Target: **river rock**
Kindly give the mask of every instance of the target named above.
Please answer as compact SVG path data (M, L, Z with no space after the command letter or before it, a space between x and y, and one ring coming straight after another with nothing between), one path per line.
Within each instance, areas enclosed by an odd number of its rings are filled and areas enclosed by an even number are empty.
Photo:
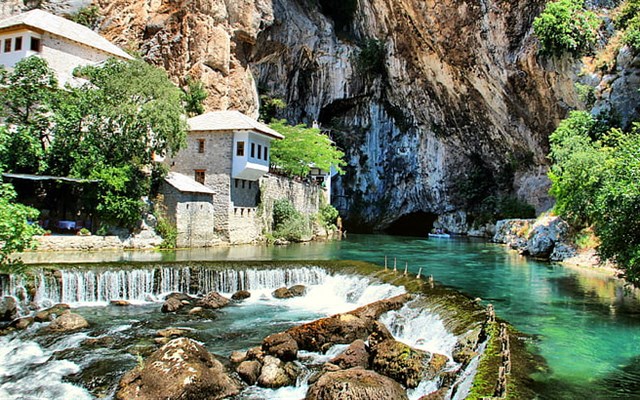
M161 308L161 312L166 313L174 312L178 311L184 307L185 306L182 302L182 301L177 298L172 297L170 298L166 299Z
M262 349L265 353L276 357L284 361L292 361L297 358L298 346L297 342L287 333L276 333L265 338L262 343Z
M418 399L420 400L444 400L447 398L446 396L449 390L449 387L441 387L441 388L433 392L423 396Z
M196 315L204 312L204 308L197 306L199 307L193 307L193 308L189 310L188 314L191 315Z
M569 225L558 216L552 216L550 217L544 217L537 219L532 228L527 243L527 253L533 257L542 258L549 258L556 244L562 242L566 241L569 233Z
M111 300L110 303L110 305L120 307L124 307L129 306L131 305L129 301L125 300Z
M253 385L257 382L260 375L261 370L262 366L260 362L256 360L249 361L244 361L240 363L236 369L236 371L243 381L249 385Z
M346 350L329 362L336 365L343 369L347 369L355 367L360 367L365 369L369 369L369 359L370 355L367 349L365 342L359 339L352 343Z
M181 328L170 327L157 331L156 335L158 336L167 338L172 337L178 337L183 336L187 333L191 331L191 329Z
M235 365L239 364L248 359L246 351L232 351L232 352L229 357L230 362Z
M392 379L379 374L373 371L356 368L351 369L325 373L310 387L305 398L307 400L369 400L373 399L386 400L404 400L409 398L400 384Z
M37 322L45 322L53 320L56 317L62 314L71 308L68 304L61 303L53 306L45 310L39 312L35 314L34 319Z
M18 315L18 303L16 299L12 296L4 296L0 302L0 321L11 321L15 319Z
M275 290L272 294L273 297L279 299L285 299L294 297L293 293L287 288L286 287L282 287Z
M11 328L13 328L18 330L22 330L26 329L34 323L34 318L30 317L22 317L24 318L20 318L13 320L9 326Z
M250 360L256 360L261 362L262 363L264 359L265 355L265 354L261 347L257 345L257 347L250 348L247 352L247 359Z
M299 373L299 368L290 362L285 363L279 359L268 355L264 357L264 361L257 381L259 386L270 388L277 388L285 386L289 386L295 384L297 376Z
M378 319L383 314L391 310L398 310L407 302L412 298L411 294L407 293L371 303L349 312L350 314L373 321Z
M324 351L335 344L348 344L358 339L364 340L377 327L376 320L385 312L398 309L412 297L408 293L391 298L375 302L347 313L324 318L292 328L287 331L298 344L299 349L311 351Z
M576 256L577 252L576 248L569 244L562 242L560 243L556 243L552 252L549 257L550 261L563 261L570 258Z
M381 343L372 349L373 355L372 366L375 371L394 379L409 388L416 388L425 375L427 362L431 359L429 353L411 347L395 340L388 340Z
M369 333L369 325L366 320L350 314L340 314L324 318L289 329L287 332L297 342L299 349L318 352L324 352L330 347L336 344L347 344L352 342L357 339L365 339Z
M251 293L249 291L245 290L239 290L232 295L232 300L239 301L244 300L250 297L251 295Z
M295 297L298 297L303 296L307 293L307 289L306 286L302 285L294 285L288 289L291 294Z
M393 336L384 324L379 321L374 321L371 325L371 331L367 341L370 347L374 347L383 342L390 339L393 339Z
M197 304L201 307L207 309L217 309L225 306L229 304L230 300L222 296L216 292L210 292L203 298L199 300Z
M228 375L223 365L210 353L203 346L188 338L179 338L171 341L159 349L146 359L143 364L126 373L120 380L116 394L116 399L123 400L189 399L220 399L238 394L240 390L240 384Z
M86 328L90 325L83 317L77 314L69 312L65 312L52 321L51 323L47 328L48 331L55 332L67 332Z

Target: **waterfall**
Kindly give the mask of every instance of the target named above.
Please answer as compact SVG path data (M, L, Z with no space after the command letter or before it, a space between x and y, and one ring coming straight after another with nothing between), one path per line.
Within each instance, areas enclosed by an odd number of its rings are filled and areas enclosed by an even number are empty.
M446 329L442 320L439 316L428 309L422 308L412 302L405 305L398 311L391 311L382 316L380 320L384 323L397 340L419 349L434 353L445 355L451 360L452 358L452 353L457 342L457 337Z
M71 269L62 269L53 274L42 270L33 276L33 285L35 292L33 299L39 306L49 306L55 303L66 303L72 305L88 305L105 304L112 300L120 299L135 303L155 301L167 293L176 292L188 293L194 295L207 293L213 291L230 294L240 290L276 289L280 287L300 284L309 285L322 284L329 275L326 271L318 267L271 269L236 269L218 270L205 267L170 267L146 268L144 269L93 269L89 270ZM13 295L22 299L26 298L28 284L25 279L2 276L0 287L0 295Z

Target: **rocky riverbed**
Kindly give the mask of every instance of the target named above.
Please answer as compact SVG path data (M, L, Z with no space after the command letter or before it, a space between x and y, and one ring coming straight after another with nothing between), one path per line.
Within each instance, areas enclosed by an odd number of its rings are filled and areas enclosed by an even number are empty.
M293 398L323 399L340 398L347 387L350 398L453 398L459 398L469 392L480 354L488 336L486 312L478 303L429 281L389 271L377 271L364 265L339 263L341 268L296 267L273 270L244 270L242 286L229 281L232 274L218 270L219 286L228 290L201 292L205 281L184 282L187 292L174 291L142 305L133 299L112 299L99 307L58 304L28 316L16 317L25 308L8 310L13 303L6 296L4 315L13 317L0 341L9 348L20 349L16 343L40 349L36 371L52 366L78 365L65 380L89 397L114 397L118 399L193 398ZM7 375L25 387L19 389L0 379L0 392L13 396L38 391L48 394L72 389L63 381L26 382L29 361L15 361L11 352L0 354L16 371ZM36 307L43 294L35 290L29 304ZM492 361L484 370L497 372L488 378L498 380L497 367ZM189 274L205 279L204 271L190 267ZM326 311L309 313L309 308L321 306ZM66 274L53 272L64 281L69 278ZM18 327L16 321L30 321ZM161 279L170 279L167 271ZM185 279L174 275L171 279Z

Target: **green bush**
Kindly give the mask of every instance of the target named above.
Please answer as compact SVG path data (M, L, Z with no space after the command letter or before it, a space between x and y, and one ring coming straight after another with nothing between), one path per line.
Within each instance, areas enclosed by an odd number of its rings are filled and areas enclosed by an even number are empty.
M640 124L634 124L630 132L623 132L615 127L604 133L594 117L584 112L573 112L550 137L551 149L550 157L553 162L549 175L552 182L551 194L556 198L556 212L577 228L592 226L595 234L599 239L598 253L602 258L615 261L623 270L627 280L637 286L640 282L640 179Z
M595 93L595 89L593 86L586 84L582 84L577 81L574 85L579 98L585 105L585 107L590 108L592 107L596 100Z
M163 242L161 243L160 247L164 249L172 249L176 248L177 242L177 230L175 226L171 224L168 220L163 217L158 217L157 222L156 228L156 232L163 238Z
M320 220L323 226L328 229L336 229L336 221L339 214L337 209L331 205L328 204L320 208L319 213Z
M294 218L298 212L294 207L292 203L287 199L278 199L274 201L273 210L273 226L276 230L280 225L284 223L290 219Z
M629 46L634 53L640 53L640 17L638 17L633 19L631 25L627 27L626 31L624 33L622 40L625 45Z
M581 56L591 51L597 40L598 29L601 23L596 14L585 9L581 0L559 0L547 4L543 12L534 21L533 25L535 34L539 39L541 47L541 54L558 56L567 53L577 56Z
M618 14L615 19L615 24L616 28L621 29L625 29L631 25L632 25L632 20L637 19L638 15L640 15L640 0L628 0L623 3Z
M273 211L273 236L277 238L283 238L290 241L299 241L306 237L311 236L311 228L309 219L296 210L291 202L287 199L279 199L274 202Z
M99 7L93 5L81 8L76 14L71 16L69 19L77 23L85 26L91 29L95 30L98 26L101 16Z

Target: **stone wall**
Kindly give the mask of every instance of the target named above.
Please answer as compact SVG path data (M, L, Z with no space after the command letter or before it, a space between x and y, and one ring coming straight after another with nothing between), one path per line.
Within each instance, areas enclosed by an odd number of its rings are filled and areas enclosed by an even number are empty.
M36 237L37 243L37 250L42 251L49 251L70 250L74 251L95 250L104 250L125 249L124 241L117 236L86 236L58 235L40 236Z
M164 204L167 208L166 213L169 220L176 227L177 233L176 245L180 248L189 247L209 247L219 242L219 240L214 230L214 217L215 213L211 195L200 193L184 193L179 191L170 185L164 184L162 190L164 197Z
M234 244L250 243L261 239L263 231L263 222L255 207L234 207L229 219L229 243Z
M231 201L233 204L234 208L239 207L245 207L256 208L259 202L260 190L258 182L241 179L232 179L230 190Z
M272 224L272 214L274 202L279 199L288 199L294 206L297 210L305 215L311 215L316 214L324 203L325 196L324 189L317 185L295 181L284 177L272 175L265 175L260 181L262 222L265 226L270 228Z
M194 178L196 170L205 170L205 176L204 185L215 191L213 198L213 210L229 210L231 199L230 190L231 180L232 152L233 132L214 132L210 133L189 133L187 140L187 146L174 157L166 160L172 171ZM229 212L216 212L214 216L214 231L224 240L228 240L229 224ZM199 153L199 140L204 140L204 152Z

